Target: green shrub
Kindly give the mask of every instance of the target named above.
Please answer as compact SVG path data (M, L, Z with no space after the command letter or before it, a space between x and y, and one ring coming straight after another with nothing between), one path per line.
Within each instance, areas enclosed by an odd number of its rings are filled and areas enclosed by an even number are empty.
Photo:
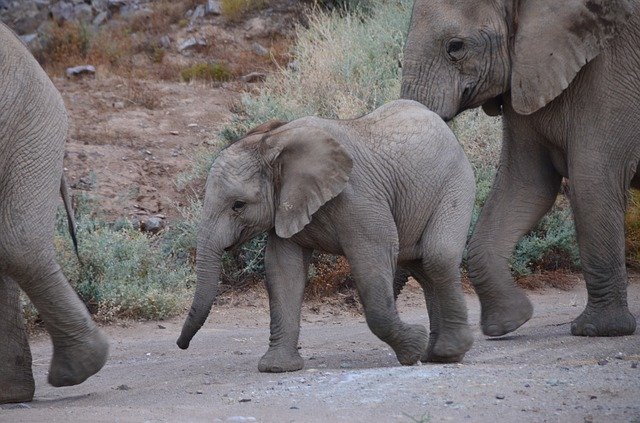
M194 80L215 81L222 82L231 80L233 76L231 70L225 64L219 63L200 63L191 66L181 71L181 76L184 81L187 82Z
M177 259L172 250L168 252L162 248L161 236L149 236L135 229L126 221L111 225L104 222L95 211L96 200L87 196L79 196L77 208L77 215L80 262L76 256L68 235L65 213L60 210L56 235L54 240L58 260L67 278L91 311L101 320L109 320L116 317L163 319L182 312L190 299L190 287L194 284L195 278L191 265Z
M264 8L268 4L268 0L221 0L221 5L222 13L229 21L236 21L243 17L247 13Z

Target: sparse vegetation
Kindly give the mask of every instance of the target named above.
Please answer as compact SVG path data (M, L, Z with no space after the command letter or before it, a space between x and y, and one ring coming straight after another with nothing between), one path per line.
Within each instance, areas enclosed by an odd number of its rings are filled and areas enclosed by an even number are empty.
M214 81L219 82L229 81L233 76L229 67L222 63L199 63L186 68L181 71L181 77L185 82L189 82L193 80L200 80L212 82Z
M230 21L237 21L245 14L252 11L258 10L264 7L268 4L268 0L221 0L221 7L223 15Z

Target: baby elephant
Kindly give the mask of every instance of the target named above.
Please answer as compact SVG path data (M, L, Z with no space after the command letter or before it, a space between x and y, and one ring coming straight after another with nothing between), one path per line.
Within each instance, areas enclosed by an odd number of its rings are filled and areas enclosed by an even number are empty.
M410 366L418 361L452 362L461 360L473 341L461 288L459 267L470 221L475 191L474 176L470 164L452 132L440 118L417 102L403 100L392 102L361 118L341 121L307 117L290 122L271 122L258 127L223 151L215 161L207 181L202 220L197 243L197 286L193 303L177 343L183 350L208 317L217 290L222 253L269 230L265 259L271 318L269 349L259 362L261 372L296 371L304 366L297 349L301 307L312 250L347 256L370 330L394 350L400 363ZM418 280L424 289L430 321L430 337L423 325L410 325L400 321L394 301L393 284L398 265Z

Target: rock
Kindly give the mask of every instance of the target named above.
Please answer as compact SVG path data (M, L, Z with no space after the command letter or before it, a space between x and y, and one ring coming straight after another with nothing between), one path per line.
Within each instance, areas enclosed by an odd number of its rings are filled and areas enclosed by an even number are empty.
M631 363L631 368L634 369L638 368L638 362L635 361Z
M66 69L66 74L68 78L84 75L86 74L91 75L95 74L96 70L94 66L90 65L84 65L80 66L72 67Z
M157 325L158 327L158 329L165 329L167 328L163 325L159 324Z
M603 366L608 364L608 360L604 359L603 360L599 360L597 363L598 365Z
M81 3L83 4L78 4L74 6L73 12L75 20L82 22L91 22L93 19L93 9L89 4Z
M36 33L31 33L33 34L29 34L21 35L20 38L26 45L29 45L36 40L37 40L38 36L38 34Z
M128 386L129 385L123 384L118 386L117 385L116 390L124 390L124 391L132 389Z
M246 22L244 26L245 32L245 38L251 39L252 38L270 35L267 27L267 23L265 19L260 17L254 17Z
M205 4L205 15L219 15L222 13L221 6L219 0L208 0Z
M165 49L169 49L171 46L171 38L167 35L165 35L161 37L159 41L160 45Z
M205 6L203 5L198 5L194 10L190 18L190 21L189 26L193 27L198 19L204 17L205 13Z
M243 82L250 83L258 82L263 81L265 80L267 75L265 73L259 72L252 72L252 73L242 76L241 79Z
M298 72L300 68L300 64L298 60L295 60L288 63L287 66L288 69L293 72Z
M93 20L92 23L95 26L99 26L103 24L108 18L109 16L109 12L105 10L106 11L99 12Z
M270 51L257 42L253 42L251 48L252 46L252 50L256 55L261 56L268 56L270 55Z
M207 40L201 37L195 38L197 37L190 37L180 43L178 49L180 52L196 47L203 46L207 46Z
M65 1L61 1L54 4L50 9L50 13L53 20L59 23L62 23L66 21L70 21L74 19L74 5Z
M625 354L621 352L617 352L615 356L615 359L622 360L625 358Z
M141 223L141 230L145 232L156 233L160 231L164 226L164 221L156 216L152 216L147 219Z
M125 107L125 103L122 101L115 101L112 106L116 109L124 109Z
M505 395L501 394L496 394L495 398L501 400L505 399Z

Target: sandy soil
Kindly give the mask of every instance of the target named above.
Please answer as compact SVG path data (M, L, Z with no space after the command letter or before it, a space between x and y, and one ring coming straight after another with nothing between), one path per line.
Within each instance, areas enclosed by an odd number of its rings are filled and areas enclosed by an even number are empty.
M13 422L100 421L140 421L319 422L336 421L355 422L468 421L472 422L519 421L546 422L640 422L640 335L616 338L582 338L569 336L569 322L582 310L587 296L583 283L570 291L550 289L529 294L535 304L535 317L511 336L487 340L474 323L476 341L463 364L400 366L389 348L371 334L358 310L319 303L305 304L300 343L305 370L283 374L261 374L256 364L268 345L268 306L262 289L228 298L225 305L217 306L189 349L182 352L175 344L183 319L160 322L128 323L104 328L111 339L111 357L102 371L79 386L58 389L45 384L50 355L50 343L43 333L32 341L37 388L35 400L29 404L5 405L0 412L0 420ZM399 308L405 322L427 322L420 289L411 284L399 298ZM640 315L640 276L630 286L629 304L637 319ZM478 322L479 306L475 296L466 295L472 321Z

